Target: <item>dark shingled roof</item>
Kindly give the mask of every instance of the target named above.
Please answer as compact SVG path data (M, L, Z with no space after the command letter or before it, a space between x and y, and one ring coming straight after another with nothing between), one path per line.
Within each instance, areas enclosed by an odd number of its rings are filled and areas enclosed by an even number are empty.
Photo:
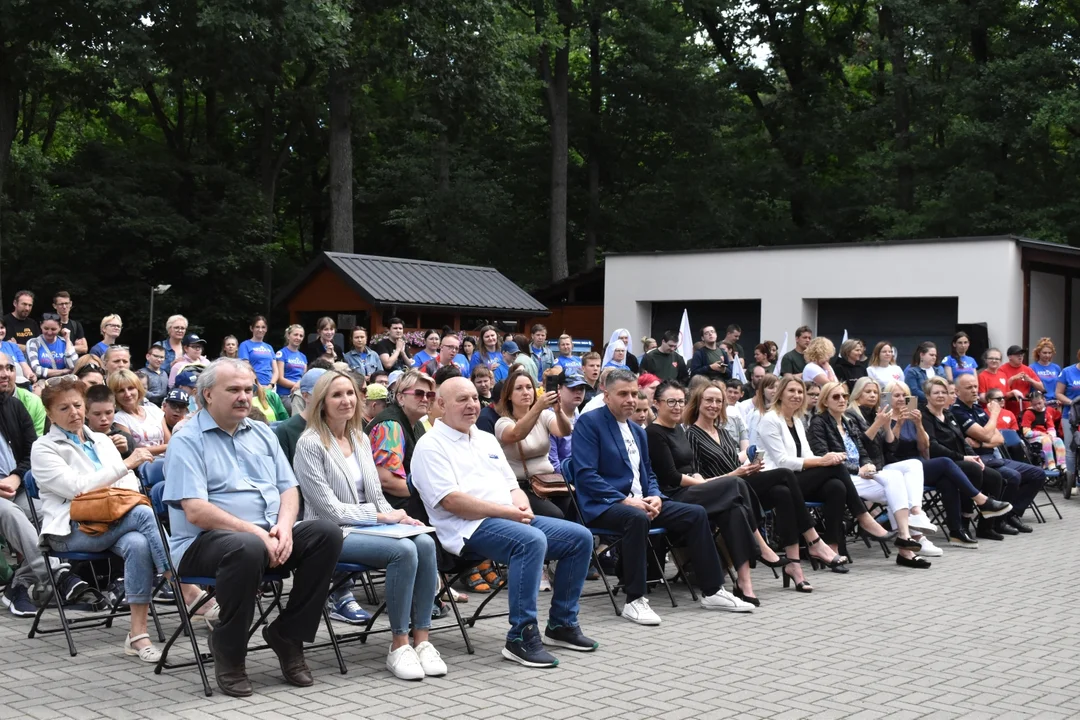
M332 252L323 252L287 287L276 296L275 304L285 302L324 264L337 273L366 300L378 306L427 307L452 309L501 311L514 314L548 314L545 306L493 268L397 258Z

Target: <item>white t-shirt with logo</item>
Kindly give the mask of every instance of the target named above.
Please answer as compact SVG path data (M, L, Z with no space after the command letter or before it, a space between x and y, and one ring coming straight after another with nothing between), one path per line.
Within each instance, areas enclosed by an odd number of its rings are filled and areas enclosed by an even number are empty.
M618 422L626 448L633 473L633 477L630 496L640 498L644 497L643 494L640 475L640 463L641 461L640 452L629 426L627 422Z

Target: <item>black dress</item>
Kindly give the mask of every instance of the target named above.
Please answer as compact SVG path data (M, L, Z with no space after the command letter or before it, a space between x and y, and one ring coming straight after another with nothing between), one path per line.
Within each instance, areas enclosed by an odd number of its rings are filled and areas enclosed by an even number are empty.
M681 486L682 476L698 472L694 462L695 455L681 426L670 428L652 422L646 429L648 440L650 461L661 490L674 501L702 506L720 532L729 553L732 564L736 568L759 557L759 549L754 532L757 528L757 519L752 493L741 478L731 476L717 477L699 485Z

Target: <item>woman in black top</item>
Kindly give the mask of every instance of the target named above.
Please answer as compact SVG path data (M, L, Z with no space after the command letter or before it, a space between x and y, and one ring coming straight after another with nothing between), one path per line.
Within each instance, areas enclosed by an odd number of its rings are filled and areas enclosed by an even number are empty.
M657 419L646 428L650 461L661 489L671 500L703 506L720 532L737 575L735 595L757 606L759 602L753 592L750 573L750 562L757 559L763 547L767 565L775 566L780 563L779 557L761 541L757 528L757 515L750 490L742 480L735 476L705 478L698 470L685 432L680 424L686 400L684 387L673 381L665 381L657 387L654 397L658 410Z
M865 346L861 340L855 339L850 339L841 344L836 362L832 364L837 381L846 383L850 393L854 388L855 384L859 379L867 376L867 359L863 356L865 352Z
M777 538L787 554L780 561L788 566L783 571L794 580L801 593L814 590L805 579L799 562L799 535L804 536L811 556L830 566L839 566L842 562L838 554L822 541L818 534L794 472L784 468L762 471L761 455L751 464L743 465L739 458L739 449L732 438L723 429L726 414L723 385L716 383L699 386L692 394L684 415L688 426L687 439L693 451L697 467L707 476L734 476L743 478L764 507L773 511Z

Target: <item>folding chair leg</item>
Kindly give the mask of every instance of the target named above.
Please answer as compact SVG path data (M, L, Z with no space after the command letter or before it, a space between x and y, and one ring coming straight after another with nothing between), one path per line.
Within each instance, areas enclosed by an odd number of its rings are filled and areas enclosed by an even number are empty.
M663 578L663 584L673 608L679 606L671 589L671 582ZM671 552L672 559L675 564L679 574L685 579L692 594L694 594L693 588L686 576L674 552ZM655 547L648 539L646 542L658 568L663 567ZM670 543L666 543L668 550L672 549ZM697 599L695 594L694 600Z
M615 599L613 590L601 565L595 547L592 549L592 560L593 564L596 568L599 575L604 584L606 592L612 604L616 615L621 616L622 612Z
M322 610L323 617L339 667L341 675L347 674L347 669L338 641L336 634L332 628L331 621L328 611L324 602Z
M443 583L444 593L446 594L464 640L469 655L474 654L474 650L465 624L459 611L457 603L454 598L451 589L450 578L444 573L439 573Z
M181 633L186 632L192 647L195 663L200 675L205 695L210 698L213 694L203 659L190 619L199 608L213 597L214 588L210 588L206 596L189 611L183 605L179 613L181 620L181 624L174 632L163 647L161 656L154 668L154 674L160 675L167 662L169 652ZM178 605L184 602L179 580L174 576L170 581L172 585Z
M73 639L72 632L65 613L62 599L60 595L55 572L50 561L50 557L46 555L44 559L52 591L53 599L58 609L58 613L71 656L76 657L77 651ZM34 621L28 634L28 639L34 638L38 630L42 616L48 607L48 603L37 610Z
M1051 495L1044 486L1043 492L1060 521L1063 517L1056 505L1056 504Z

